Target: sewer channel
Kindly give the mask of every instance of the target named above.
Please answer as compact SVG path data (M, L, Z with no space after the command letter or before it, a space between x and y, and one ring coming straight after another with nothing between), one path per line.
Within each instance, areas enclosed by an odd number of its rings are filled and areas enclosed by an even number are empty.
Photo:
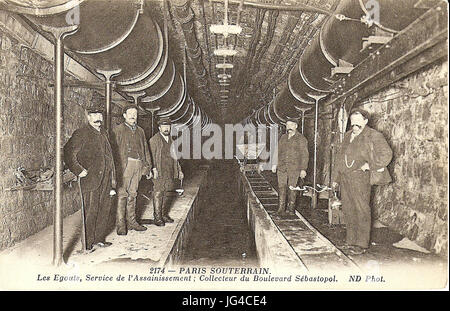
M199 201L200 207L199 214L195 221L194 227L186 245L186 252L182 259L183 265L201 265L254 266L258 265L253 235L247 224L246 209L239 194L238 184L239 168L233 160L211 161L209 183Z

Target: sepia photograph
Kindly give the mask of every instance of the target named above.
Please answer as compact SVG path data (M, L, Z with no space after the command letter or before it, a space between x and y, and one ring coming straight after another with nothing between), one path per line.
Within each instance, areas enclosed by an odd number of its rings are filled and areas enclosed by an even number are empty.
M191 293L173 301L180 307L226 308L240 306L268 306L268 297L256 295L257 291L448 291L448 133L448 3L444 0L0 0L0 291L187 291ZM202 291L254 291L246 296L200 297Z

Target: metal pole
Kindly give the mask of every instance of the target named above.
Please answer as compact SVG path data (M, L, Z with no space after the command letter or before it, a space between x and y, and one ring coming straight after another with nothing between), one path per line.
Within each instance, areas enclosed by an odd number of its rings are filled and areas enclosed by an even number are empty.
M146 94L143 90L142 92L135 93L131 93L127 94L132 97L133 97L134 103L137 107L138 105L138 98L144 96Z
M43 26L43 30L52 34L55 38L54 53L54 70L55 86L54 90L55 112L55 160L54 175L55 173L53 194L55 203L53 213L54 220L53 249L53 264L59 266L63 261L63 213L62 209L63 199L62 195L63 185L63 146L62 142L63 136L63 110L64 90L63 86L64 70L64 49L63 40L65 36L75 33L78 28L77 24L72 26L59 28Z
M112 95L111 80L112 77L118 75L121 71L121 69L115 69L111 70L97 70L97 72L105 77L105 84L106 112L106 129L109 133L111 130L111 99Z
M305 108L303 108L295 106L294 105L295 109L296 109L301 112L301 118L302 122L301 127L301 133L304 134L304 123L305 117L304 119L305 113L305 112L311 109L311 107Z
M315 99L315 114L314 135L314 158L313 179L313 186L312 201L311 201L313 209L317 208L317 192L315 191L316 187L317 169L317 146L318 124L318 118L319 106L319 102L323 97L327 96L327 94L323 95L319 95L307 94L311 98Z

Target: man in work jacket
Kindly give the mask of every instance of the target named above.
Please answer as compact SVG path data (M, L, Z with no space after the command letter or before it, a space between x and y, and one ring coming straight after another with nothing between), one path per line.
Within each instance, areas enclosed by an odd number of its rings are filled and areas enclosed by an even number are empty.
M139 182L142 176L146 175L147 179L151 178L151 169L152 163L148 146L143 129L137 125L138 111L136 105L126 105L123 109L124 122L115 127L112 132L112 142L117 170L118 192L116 227L118 235L126 235L128 230L145 231L147 228L138 223L136 217L136 205L137 193Z
M309 160L308 143L305 137L297 131L298 124L296 119L288 119L286 122L286 133L282 135L278 143L277 158L277 166L273 166L272 170L275 172L277 169L279 200L279 207L277 213L281 216L286 216L286 197L288 193L288 199L287 212L293 214L295 211L295 206L297 195L297 191L287 189L291 186L296 187L299 178L305 178Z
M179 163L175 156L173 148L173 141L170 136L171 128L171 121L167 118L163 118L158 121L159 128L159 132L152 137L149 141L153 166L153 178L154 183L153 196L154 215L155 225L159 226L163 226L167 223L171 223L175 221L168 215L170 207L164 201L168 191L172 191L175 187L175 179L183 179L184 176Z

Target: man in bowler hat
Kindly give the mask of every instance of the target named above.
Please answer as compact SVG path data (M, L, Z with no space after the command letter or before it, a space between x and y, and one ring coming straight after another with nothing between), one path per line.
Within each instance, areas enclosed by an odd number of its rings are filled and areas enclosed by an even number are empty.
M151 169L152 163L148 146L143 129L137 125L138 114L138 110L136 105L131 104L124 107L122 111L123 112L124 122L115 127L112 132L112 142L115 158L117 175L118 193L118 199L116 223L117 235L126 235L128 230L145 231L147 228L138 223L136 217L136 207L137 191L140 180L142 176L146 175L149 180L151 177Z
M163 118L158 121L159 128L159 132L152 137L149 141L152 159L154 184L153 194L154 216L155 225L159 226L163 226L167 223L171 223L175 221L169 217L169 207L166 201L164 202L168 191L172 191L175 187L175 179L183 179L184 175L182 171L179 163L175 156L172 139L170 135L171 129L171 122L169 118Z
M112 152L107 132L102 128L103 118L103 109L100 107L92 107L85 110L88 124L74 132L64 147L64 160L70 171L80 178L81 191L86 213L85 217L86 243L86 248L91 250L94 246L103 247L111 246L111 243L105 241L110 225L113 221L113 212L110 196L115 195L116 180L115 179L115 170Z

